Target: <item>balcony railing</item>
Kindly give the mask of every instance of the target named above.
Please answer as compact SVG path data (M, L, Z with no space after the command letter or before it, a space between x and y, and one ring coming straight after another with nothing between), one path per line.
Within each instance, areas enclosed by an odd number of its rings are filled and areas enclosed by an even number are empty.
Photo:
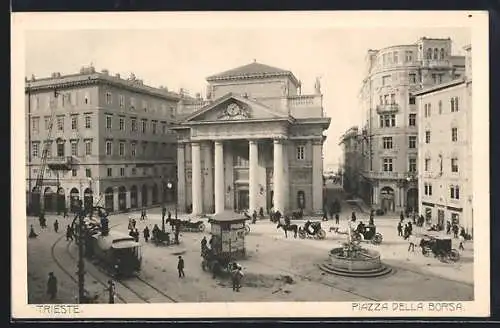
M418 180L418 173L416 172L408 172L400 173L402 172L381 171L365 171L361 173L365 177L369 179L386 179L405 180L409 182L415 181Z
M397 104L380 104L376 106L377 113L391 113L399 111L399 105Z
M77 159L73 156L56 156L58 157L53 157L49 159L47 159L47 166L52 170L71 170L73 165L77 164Z

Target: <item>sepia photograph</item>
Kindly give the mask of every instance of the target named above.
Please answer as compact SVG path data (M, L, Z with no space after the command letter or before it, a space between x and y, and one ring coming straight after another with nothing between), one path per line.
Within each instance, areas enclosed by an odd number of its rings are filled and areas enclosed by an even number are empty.
M79 13L13 14L12 151L12 298L14 315L39 318L86 317L140 318L363 316L477 316L489 314L489 262L488 45L487 12L443 12L163 13ZM478 85L473 91L473 74Z

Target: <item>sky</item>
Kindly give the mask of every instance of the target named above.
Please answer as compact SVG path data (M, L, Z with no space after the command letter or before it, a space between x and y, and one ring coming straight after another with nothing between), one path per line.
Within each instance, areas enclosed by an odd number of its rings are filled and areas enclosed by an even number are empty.
M185 88L193 95L198 92L205 96L207 76L250 63L254 61L292 71L296 77L302 81L302 94L313 94L316 77L320 77L324 108L331 121L324 148L325 166L335 167L342 155L342 150L338 143L341 136L349 127L362 124L363 115L358 95L365 72L365 60L368 49L377 49L400 44L411 44L421 37L452 38L452 54L463 54L463 46L470 43L471 37L469 27L443 28L300 28L252 29L241 28L229 29L205 29L197 28L141 30L136 29L68 30L38 30L26 32L25 37L25 76L48 77L53 72L59 72L64 75L77 73L81 67L93 64L96 70L108 69L111 74L120 73L124 79L132 72L147 85L158 87L162 85L173 91Z

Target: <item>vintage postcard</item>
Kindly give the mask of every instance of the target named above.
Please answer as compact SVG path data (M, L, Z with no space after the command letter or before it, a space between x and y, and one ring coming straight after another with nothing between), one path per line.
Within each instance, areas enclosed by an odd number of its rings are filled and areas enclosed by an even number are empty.
M466 317L489 316L489 173L488 14L484 12L377 12L30 13L12 14L12 279L13 318L83 318L338 317Z

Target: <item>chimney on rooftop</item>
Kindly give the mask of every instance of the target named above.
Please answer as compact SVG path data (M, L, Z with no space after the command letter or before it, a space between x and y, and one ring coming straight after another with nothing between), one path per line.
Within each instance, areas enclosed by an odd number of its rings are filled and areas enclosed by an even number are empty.
M109 75L109 71L106 69L102 69L101 72L105 75Z

